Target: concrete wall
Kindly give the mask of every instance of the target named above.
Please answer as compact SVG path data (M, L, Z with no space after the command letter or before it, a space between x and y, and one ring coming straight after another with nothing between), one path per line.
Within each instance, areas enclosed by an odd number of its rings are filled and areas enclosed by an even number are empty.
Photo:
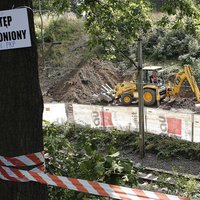
M43 119L51 122L60 123L64 123L71 120L72 116L68 116L73 114L73 121L78 124L84 125L88 125L94 128L116 128L122 130L126 130L139 131L139 125L138 108L136 107L105 106L93 105L72 104L72 110L68 113L68 107L63 103L59 104L57 103L55 104L44 104L44 108ZM145 108L144 112L145 114L145 131L150 133L159 134L166 134L170 136L174 136L184 140L196 142L200 142L200 115L191 113L181 113L178 111L171 111L154 108Z

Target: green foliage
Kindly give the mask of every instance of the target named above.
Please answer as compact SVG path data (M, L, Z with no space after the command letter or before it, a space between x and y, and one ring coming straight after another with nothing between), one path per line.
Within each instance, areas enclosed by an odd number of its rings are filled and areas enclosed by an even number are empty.
M75 125L61 126L46 123L44 126L44 143L46 151L49 153L49 161L47 166L47 170L51 173L64 176L84 179L89 180L94 180L101 181L114 184L118 184L126 186L132 186L138 184L132 167L132 162L129 160L121 158L119 152L118 153L114 147L115 141L115 136L111 132L95 130L90 128L83 128ZM53 187L49 187L50 192L49 195L49 199L56 200L60 199L64 200L71 199L96 199L91 195L70 191L65 190ZM98 199L102 199L100 196Z
M198 45L198 38L195 39L194 37L187 33L184 29L174 30L169 31L166 29L156 29L150 34L149 34L144 42L144 54L149 57L153 59L159 60L176 59L180 56L187 54L191 52L195 52L197 47L192 48L192 44L197 43Z
M47 42L52 42L56 41L65 42L70 43L68 42L73 41L76 39L84 32L83 27L83 23L82 21L77 19L75 20L71 20L67 18L63 17L64 18L59 18L55 20L52 20L49 25L45 30L44 35L44 41Z
M162 10L163 12L167 12L168 16L165 15L160 21L159 24L161 25L163 21L168 23L165 23L162 25L166 26L167 24L168 28L177 29L181 29L185 28L185 30L191 34L196 35L200 27L199 24L200 17L199 10L200 8L198 2L197 2L194 0L178 0L176 1L172 0L168 0L163 3ZM171 15L177 17L173 17L174 19L169 20L169 18Z
M146 150L149 152L156 153L158 157L163 158L180 158L182 157L187 159L196 160L200 160L200 144L192 143L193 142L188 142L165 136L167 135L157 136L151 135L147 135L146 140Z
M184 16L191 17L199 17L198 4L193 0L175 0L177 1L172 0L168 0L164 3L163 10L163 11L167 12L170 15L178 15L179 17L179 18Z
M45 60L45 65L52 69L52 74L56 73L56 69L58 74L61 73L62 75L62 68L67 67L71 68L74 67L73 65L80 63L82 59L86 60L91 57L94 57L95 53L88 46L88 37L84 29L83 21L80 19L71 19L67 17L63 17L55 18L55 16L51 22L44 28L44 38L45 46L44 50ZM42 40L39 31L38 34L38 40L40 41ZM39 53L40 57L42 54L40 51ZM42 50L41 48L38 50Z
M110 58L114 58L119 57L120 54L132 61L134 60L130 56L130 49L133 47L134 39L145 35L144 39L151 25L151 23L148 17L148 14L153 1L147 1L137 0L133 1L127 0L125 1L105 0L103 1L82 1L81 7L81 12L85 11L86 21L86 28L91 35L93 44L101 44L104 48ZM177 36L182 35L181 31L184 30L191 34L196 34L199 27L200 14L199 13L199 7L196 1L190 0L169 0L159 5L159 6L163 12L167 12L169 14L164 16L158 23L160 26L167 27L167 29L173 29L178 30L167 34L164 41L159 42L160 46L157 46L154 51L158 58L159 59L164 56L169 57L176 57L185 53L188 47L186 45L190 38L182 38L180 42L176 40ZM168 17L171 15L176 15L173 19Z
M114 1L116 0L105 0L103 1L83 1L80 7L81 12L85 11L86 23L86 27L91 37L92 44L98 44L102 45L110 58L115 58L119 54L125 55L125 57L129 56L129 48L134 45L134 40L141 36L141 34L146 33L150 26L150 21L148 17L148 8L145 1L139 0L135 1L125 0Z
M82 127L77 125L71 124L59 126L59 125L50 124L46 122L44 125L44 139L45 149L49 156L48 155L47 171L54 174L89 180L95 180L112 184L117 184L125 186L133 187L137 185L136 172L133 167L133 162L122 157L119 152L138 151L139 149L139 138L138 134L134 133L115 130L102 130L92 129L88 127ZM200 144L193 143L172 138L165 135L159 135L146 134L145 142L146 152L157 154L157 156L163 159L174 158L186 158L196 160L200 160ZM54 187L49 187L49 199L56 200L81 199L86 199L90 200L95 199L104 199L104 198L68 190ZM193 177L184 178L174 175L173 179L169 180L177 183L176 188L171 191L171 193L184 196L191 195L196 195L197 191L196 182Z
M170 158L184 158L194 160L200 160L200 144L177 139L172 137L168 137L167 135L157 135L145 133L145 151L148 153L156 154L159 158L165 159ZM139 152L140 142L140 140L138 134L134 133L125 132L121 132L116 135L116 144L117 142L116 148L121 151L125 149L127 151L131 150L132 151Z
M200 39L198 36L194 36L190 34L187 30L183 29L173 30L175 29L169 30L166 28L157 28L159 29L155 29L150 33L148 34L144 41L143 46L143 50L145 58L149 60L157 61L161 61L167 63L167 61L174 60L179 65L190 64L193 70L193 73L198 83L200 80Z
M196 179L197 177L193 175L189 175L185 174L186 175L180 175L175 168L173 171L173 176L168 177L170 176L168 174L164 174L160 176L159 177L160 182L158 183L160 187L164 187L167 188L169 193L172 194L182 196L189 197L192 199L199 199L200 195L199 190L199 183ZM168 183L174 183L173 185L169 185Z
M152 4L157 5L162 12L169 14L164 16L158 23L159 26L177 30L182 29L186 30L189 33L194 35L198 34L200 19L200 11L199 0L169 0L165 1L145 0L105 0L101 1L97 0L92 1L88 0L49 0L47 1L39 1L34 2L34 7L39 10L39 3L43 10L46 10L52 13L61 13L72 9L74 12L84 16L86 20L85 24L88 31L91 36L91 42L95 47L98 46L106 52L107 58L114 59L122 55L130 61L134 61L130 56L130 50L133 46L135 42L134 40L143 36L145 37L151 26L151 22L148 15L151 11ZM168 41L170 47L164 48L162 42L158 48L157 54L158 56L161 50L161 59L163 49L167 51L167 56L170 57L170 51L174 47L180 48L178 43L178 45L174 42L172 37L166 38L165 44ZM177 52L174 53L173 57L176 57ZM178 54L182 55L182 51Z
M42 9L42 13L45 13L58 14L62 13L68 10L71 2L71 0L40 0L36 1L33 1L33 6L35 10L40 10L40 8Z

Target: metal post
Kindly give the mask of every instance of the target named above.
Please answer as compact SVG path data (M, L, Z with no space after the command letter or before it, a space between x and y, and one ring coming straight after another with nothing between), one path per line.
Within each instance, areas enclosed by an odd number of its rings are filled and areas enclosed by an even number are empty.
M144 124L144 107L143 90L143 78L142 61L142 39L139 39L138 42L138 85L139 103L139 127L140 145L140 157L143 158L145 157L145 143Z
M192 138L191 139L193 143L194 141L194 114L192 114Z

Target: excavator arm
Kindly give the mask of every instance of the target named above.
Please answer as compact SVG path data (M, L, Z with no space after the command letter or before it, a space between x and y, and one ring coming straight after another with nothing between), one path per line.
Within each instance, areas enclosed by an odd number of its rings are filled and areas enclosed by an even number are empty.
M181 87L185 80L187 80L189 83L192 90L195 95L198 102L200 102L200 92L195 79L193 75L192 74L192 70L190 66L189 65L185 65L183 70L182 70L178 73L176 75L174 82L174 86L173 86L171 91L173 96L177 96L175 95L179 94Z

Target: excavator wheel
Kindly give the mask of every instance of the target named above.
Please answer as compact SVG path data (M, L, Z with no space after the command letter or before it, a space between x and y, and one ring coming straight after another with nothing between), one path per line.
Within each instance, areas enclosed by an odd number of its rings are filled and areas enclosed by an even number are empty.
M122 95L121 98L122 105L131 105L131 104L133 100L133 96L131 94L127 93L126 93Z
M156 101L156 95L155 90L149 89L144 89L143 97L144 99L144 105L149 106L155 105Z

